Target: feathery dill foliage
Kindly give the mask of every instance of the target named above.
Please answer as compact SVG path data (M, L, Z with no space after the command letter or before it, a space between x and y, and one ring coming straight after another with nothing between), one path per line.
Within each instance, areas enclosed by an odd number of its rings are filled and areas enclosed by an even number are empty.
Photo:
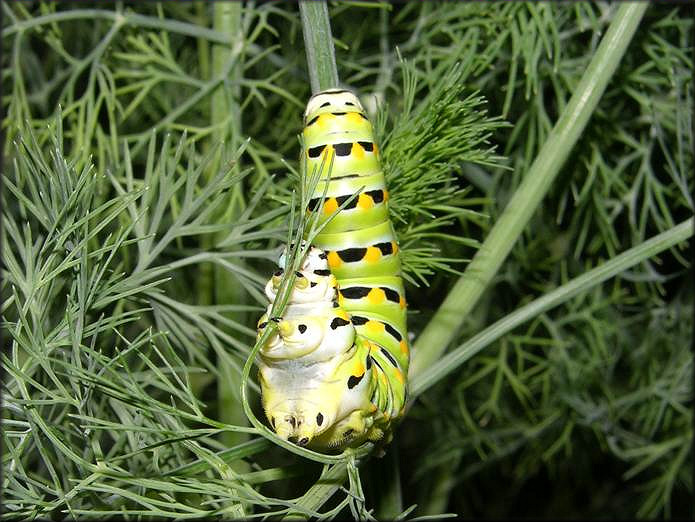
M181 167L183 139L174 147L167 138L156 156L154 137L149 146L148 165L141 180L134 179L126 147L123 172L108 173L105 181L89 164L77 171L74 160L64 156L60 113L48 132L56 134L48 151L43 151L30 133L24 137L13 155L14 166L4 179L3 320L6 349L2 354L6 377L3 393L4 413L3 443L8 458L4 476L5 517L56 516L60 513L145 514L164 516L204 515L220 511L226 499L254 498L257 478L244 478L233 488L223 482L237 476L228 463L265 448L261 440L225 449L215 438L219 433L246 429L218 422L203 414L204 405L194 392L192 379L201 375L221 377L209 353L239 368L255 331L223 317L225 311L260 310L260 306L232 305L200 306L187 301L194 282L185 272L205 260L232 268L238 261L238 252L200 251L175 246L177 242L224 230L227 237L249 245L261 224L268 224L282 209L268 212L253 222L243 218L234 223L210 223L210 218L228 197L227 190L246 176L222 169L207 183L198 183L211 157ZM237 283L251 289L262 283L252 274L237 271ZM207 469L216 469L220 479L186 478ZM96 198L104 181L113 185L103 204ZM251 248L243 252L244 257L266 257L267 253ZM193 507L203 500L215 498L218 507ZM244 512L236 502L229 512L241 517ZM236 337L224 332L216 322L236 331ZM190 501L172 502L172 493ZM267 227L262 236L272 235Z
M454 511L466 517L547 516L585 517L688 516L692 505L692 299L687 252L677 246L541 315L494 342L417 399L383 459L314 462L277 447L246 419L239 396L244 364L255 339L255 322L265 301L261 290L287 231L288 203L297 164L301 111L310 91L297 4L185 3L94 5L23 2L3 4L4 137L2 270L3 468L3 519L110 517L137 519L282 516L411 518ZM410 280L411 331L418 334L485 237L548 137L615 14L615 6L603 4L409 2L404 4L339 2L329 6L340 78L360 93L373 113L391 193L392 210ZM650 6L620 66L552 190L459 334L462 342L496 320L692 215L692 21L680 7ZM257 388L253 375L247 382L256 413Z
M493 131L502 125L499 119L486 117L483 97L471 92L465 85L472 66L470 59L466 64L448 64L439 83L430 90L418 81L416 69L407 63L403 64L403 94L402 107L386 134L384 128L388 113L384 110L380 110L377 125L377 135L385 135L379 140L383 149L382 163L386 175L393 208L392 217L403 250L402 261L406 277L411 283L418 284L408 273L411 273L424 284L436 269L457 273L450 265L467 259L436 257L444 242L452 242L474 248L479 245L478 240L443 231L449 226L462 219L482 221L483 217L468 207L483 203L480 199L466 199L471 187L462 188L458 180L463 163L490 167L500 163L489 140ZM416 107L415 98L420 91L425 93Z

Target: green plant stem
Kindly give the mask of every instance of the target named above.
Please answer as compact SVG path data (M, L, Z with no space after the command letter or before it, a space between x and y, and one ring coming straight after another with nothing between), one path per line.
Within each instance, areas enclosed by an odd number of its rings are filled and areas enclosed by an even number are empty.
M426 489L423 493L423 496L418 504L419 508L419 513L426 515L434 515L444 513L447 509L450 499L452 490L458 481L458 471L461 460L461 454L457 453L431 471L430 476L431 488Z
M523 180L467 269L449 293L414 345L410 376L418 382L423 382L418 378L440 359L447 347L455 337L466 316L473 308L509 253L548 190L573 147L579 138L627 48L647 7L648 3L625 3L620 6L605 36L580 81L568 104Z
M300 12L312 93L316 93L330 88L337 87L339 82L327 6L325 0L318 1L312 0L304 0L299 2Z
M574 279L543 296L522 307L498 321L455 349L428 368L414 377L409 389L413 399L440 380L482 349L523 323L534 318L552 308L566 302L573 297L594 287L655 255L684 241L693 235L694 218L691 218L660 234L634 247Z
M307 491L295 505L301 507L309 511L316 511L341 488L347 477L347 464L343 462L333 465L326 473L322 475L321 480L311 487ZM305 514L299 511L289 512L282 520L303 520L308 518Z
M217 76L225 70L230 60L235 61L235 66L229 71L229 75L213 94L211 101L211 125L217 129L212 135L213 143L224 142L223 150L236 150L241 137L239 97L239 79L241 75L240 60L236 60L228 46L218 44L212 48L212 77ZM249 425L239 397L239 374L227 360L218 359L219 375L217 383L218 417L222 422L235 425ZM203 291L217 303L229 303L240 304L245 302L247 295L234 277L221 266L205 263L200 266L207 268L201 281ZM244 39L242 24L242 4L238 2L215 2L213 6L213 27L215 31L229 34L229 41L236 43ZM236 222L243 209L243 187L240 181L230 189L230 204L220 220L224 222ZM227 447L233 447L248 440L248 434L228 431L222 434L221 440ZM224 153L212 163L210 176L214 176L220 167L220 163L226 161ZM233 470L240 473L251 471L247 464L241 460L234 463ZM240 311L232 313L230 318L242 325L246 320L246 314ZM223 121L227 120L230 113L238 115L230 120L229 125L220 125ZM208 236L209 241L213 241L213 236Z
M372 461L372 475L376 478L375 483L375 488L377 499L376 517L380 520L394 520L403 510L403 500L400 476L399 454L398 447L398 440L394 439L391 443L386 455L381 462L377 462L375 458Z

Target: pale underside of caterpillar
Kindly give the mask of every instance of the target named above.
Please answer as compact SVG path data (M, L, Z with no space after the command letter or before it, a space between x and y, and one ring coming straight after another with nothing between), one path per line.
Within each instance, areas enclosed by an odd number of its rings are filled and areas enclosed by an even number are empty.
M406 306L398 247L388 214L388 196L371 125L357 97L349 91L333 89L316 94L309 100L304 117L302 164L307 177L320 171L320 177L309 204L308 212L319 212L321 224L331 218L315 239L297 275L287 308L281 318L268 318L285 266L285 253L279 260L280 269L266 285L266 294L272 303L258 325L260 336L270 320L278 323L277 333L260 349L259 370L263 406L268 420L279 437L315 449L338 449L380 439L389 440L393 424L402 416L407 396L406 380L409 358L406 321Z

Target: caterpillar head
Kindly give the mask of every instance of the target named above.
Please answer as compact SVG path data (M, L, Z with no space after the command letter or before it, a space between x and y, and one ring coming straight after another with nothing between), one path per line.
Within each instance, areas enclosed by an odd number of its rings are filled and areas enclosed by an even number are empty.
M329 89L313 95L309 100L304 115L304 125L317 115L328 112L358 112L365 115L365 110L356 95L349 90L339 89Z
M321 344L325 335L323 323L320 317L304 317L295 319L291 318L277 320L278 328L278 333L272 337L261 349L261 356L270 359L294 359L307 354L317 349ZM268 325L262 321L259 325L259 333Z
M275 318L271 319L278 325L277 330L261 348L260 355L267 362L285 360L295 360L301 357L301 365L309 365L330 360L345 352L346 348L353 345L355 338L355 329L345 312L341 309L332 307L316 311L312 310L305 305L295 305L287 310L284 318ZM259 338L263 333L270 323L268 319L272 305L270 305L266 314L262 316L257 325Z

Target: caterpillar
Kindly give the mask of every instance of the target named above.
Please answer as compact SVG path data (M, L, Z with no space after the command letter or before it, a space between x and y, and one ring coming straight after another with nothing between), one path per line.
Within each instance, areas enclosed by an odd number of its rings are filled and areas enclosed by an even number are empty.
M406 320L406 306L398 244L389 217L387 191L372 127L360 102L351 91L332 89L312 95L305 110L301 161L305 177L319 171L319 178L306 211L319 214L319 223L326 225L315 238L298 272L283 317L268 317L286 266L287 248L280 258L279 269L267 283L265 290L271 304L257 324L259 337L271 321L277 322L277 331L259 350L259 376L264 411L273 430L283 439L318 450L336 450L370 441L389 442L393 425L403 414L407 396L407 375L409 360Z

